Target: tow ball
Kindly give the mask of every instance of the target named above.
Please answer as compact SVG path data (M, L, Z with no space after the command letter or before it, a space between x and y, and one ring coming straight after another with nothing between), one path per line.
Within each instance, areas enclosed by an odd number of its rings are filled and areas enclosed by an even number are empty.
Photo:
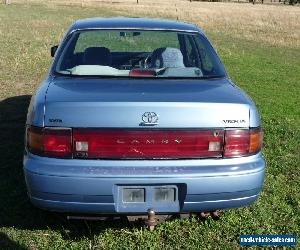
M157 220L155 215L155 211L152 209L148 209L148 218L145 222L146 225L149 230L152 231L154 230L156 225L157 225Z

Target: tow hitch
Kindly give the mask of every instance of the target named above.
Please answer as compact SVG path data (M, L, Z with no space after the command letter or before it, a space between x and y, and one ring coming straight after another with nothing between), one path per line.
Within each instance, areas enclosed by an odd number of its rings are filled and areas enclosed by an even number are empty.
M153 231L155 227L157 224L157 220L155 215L155 211L152 209L148 209L148 218L145 223L150 231Z

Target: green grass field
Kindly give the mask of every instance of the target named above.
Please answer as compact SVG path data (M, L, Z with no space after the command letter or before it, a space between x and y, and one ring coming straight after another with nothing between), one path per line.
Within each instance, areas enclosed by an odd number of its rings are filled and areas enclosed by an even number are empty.
M216 32L212 29L205 30L221 57L232 79L252 97L260 110L265 134L264 151L267 167L264 188L258 201L250 207L224 211L220 220L216 222L210 218L203 222L199 222L194 218L190 220L175 220L159 225L153 233L137 225L133 226L119 220L102 222L67 221L63 215L45 212L33 207L27 198L22 166L24 127L28 104L31 96L46 73L51 62L49 47L58 43L64 32L73 20L84 17L101 16L119 16L121 11L110 8L84 8L73 6L57 6L14 4L10 6L0 5L0 156L0 249L187 249L239 249L239 234L295 234L300 237L300 78L300 48L281 45L277 46L248 39L233 37L226 32Z

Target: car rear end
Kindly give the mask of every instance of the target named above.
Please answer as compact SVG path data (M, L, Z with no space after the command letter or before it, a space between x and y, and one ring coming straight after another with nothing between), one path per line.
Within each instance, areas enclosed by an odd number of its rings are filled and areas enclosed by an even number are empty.
M252 101L224 75L205 77L206 69L202 69L196 59L191 59L196 65L189 65L183 43L185 32L180 32L176 35L179 40L179 49L166 47L148 54L144 51L133 54L113 52L111 64L98 66L85 65L66 66L59 71L57 65L61 56L57 55L53 66L59 72L53 74L39 91L30 106L26 130L26 146L24 160L24 170L29 196L34 205L52 211L98 214L145 214L149 208L160 214L212 211L249 205L257 199L263 183L265 164L261 154L262 140L262 133L258 114ZM129 33L117 30L121 40L128 41ZM130 67L126 58L131 56L135 60L143 60L137 63L130 61ZM86 60L85 54L86 50L76 54L76 58L81 57ZM154 60L156 53L161 53L158 58L163 58L164 62ZM113 75L94 75L99 70ZM129 36L133 39L137 39L139 30ZM71 43L66 37L65 46ZM176 56L176 65L171 62ZM61 48L60 54L67 53ZM112 64L123 61L117 66ZM101 47L99 51L107 51ZM167 60L168 66L163 65Z
M233 96L235 88L230 83L211 81L200 86L175 81L170 84L179 91L172 98L179 93L183 94L192 102L118 102L117 99L123 99L122 94L116 95L113 102L100 103L96 100L99 94L94 93L96 83L87 83L85 91L78 91L82 101L74 93L62 103L58 93L62 92L60 84L55 82L48 90L48 99L44 126L27 126L27 149L24 161L25 174L30 197L33 203L47 210L86 213L145 213L148 208L154 208L156 212L167 213L210 211L227 208L245 206L256 200L262 186L264 174L264 163L261 153L262 130L257 124L258 118L253 119L249 118L250 111L253 107L248 104L228 103L195 103L192 99L207 95L201 91L206 86L219 86L221 94L227 88L232 88ZM139 93L138 85L141 89L142 81L135 82L137 88L131 95L131 99L135 99ZM157 125L141 126L144 115ZM112 95L117 84L108 81L114 88L102 92L103 96ZM155 90L147 89L148 95L157 95ZM52 121L52 117L59 117L63 120ZM161 89L161 97L169 91ZM84 95L89 96L89 102L84 101ZM186 90L187 87L193 88L191 92ZM219 101L226 101L220 96ZM100 128L96 124L103 124Z

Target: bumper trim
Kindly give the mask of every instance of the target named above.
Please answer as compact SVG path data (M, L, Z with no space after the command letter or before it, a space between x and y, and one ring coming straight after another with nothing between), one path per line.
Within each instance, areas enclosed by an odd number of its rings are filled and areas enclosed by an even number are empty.
M233 175L246 175L256 173L264 170L265 166L261 153L247 157L232 158L226 159L202 159L180 160L99 160L60 159L42 157L30 154L24 155L24 170L31 173L40 175L73 178L136 178L140 177L157 178L162 178L166 177L171 178L184 176L189 178L222 176Z
M83 213L92 214L147 214L147 209L144 211L133 211L120 212L115 210L115 203L92 203L70 202L66 202L47 200L40 199L38 198L30 197L31 202L36 206L42 209L49 210L55 212ZM254 202L258 198L258 194L252 196L239 198L235 199L225 200L210 201L192 202L185 202L179 213L200 212L206 212L213 211L221 209L226 209L230 208L241 207L249 205ZM160 214L166 214L177 213L179 212L163 212Z

